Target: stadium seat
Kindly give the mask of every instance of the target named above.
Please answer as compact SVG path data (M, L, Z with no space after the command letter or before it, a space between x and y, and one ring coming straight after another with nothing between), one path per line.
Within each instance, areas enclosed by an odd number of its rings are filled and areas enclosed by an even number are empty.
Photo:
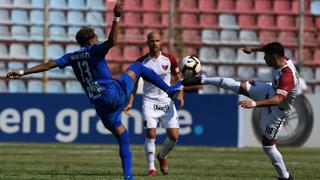
M255 12L260 13L271 13L272 11L272 2L274 1L266 0L255 0Z
M180 11L196 11L198 10L197 1L198 0L188 0L186 1L177 1L179 2L178 7Z
M283 30L296 30L294 22L294 20L293 16L285 15L281 15L277 16L277 22L276 20L277 27L278 29Z
M104 17L103 17L101 12L87 12L86 17L86 23L93 26L107 26L107 24L104 19Z
M84 90L83 92L81 84L77 81L66 81L65 88L66 93L84 93Z
M307 30L313 30L311 31L316 30L316 27L314 23L314 17L312 16L305 16L304 19L304 28ZM297 23L298 25L298 22Z
M80 28L78 27L73 27L69 26L67 30L67 33L68 39L72 41L77 41L75 39L75 35L76 35Z
M50 93L64 93L65 91L63 85L61 81L51 80L49 80L48 83L48 87L47 92Z
M239 66L237 70L237 76L240 80L244 81L245 80L252 80L255 76L255 71L253 67L247 66Z
M257 69L257 80L261 81L265 81L270 82L272 79L272 70L268 67L260 67L258 68Z
M44 86L42 81L40 80L29 80L27 84L27 92L30 93L42 93L43 91Z
M143 25L146 27L155 27L159 28L161 25L161 14L159 13L149 13L145 12L147 13L143 13Z
M8 72L5 62L1 61L0 62L0 77L5 77L7 72Z
M41 26L32 26L30 31L30 35L31 39L37 41L41 41L43 40L44 32L44 28Z
M98 27L94 28L95 32L98 36L100 41L103 41L107 39L104 29L105 28L101 28Z
M180 15L180 26L187 28L197 28L199 27L199 23L198 16L196 13L183 13L181 14Z
M68 9L71 10L75 9L76 10L84 10L88 9L86 5L86 0L68 0Z
M13 5L11 0L0 0L1 7L8 8L12 8L12 4Z
M266 43L270 42L275 41L277 40L276 33L275 31L259 31L259 38L262 43Z
M236 11L239 13L244 13L253 12L254 10L254 0L236 0Z
M213 29L204 29L203 31L202 29L201 38L203 43L209 44L213 44L218 43L220 39L219 35L217 31Z
M265 64L264 58L265 54L262 52L256 52L256 62L260 64Z
M320 49L319 49L315 50L315 51L313 55L313 61L318 64L320 65Z
M262 29L276 29L274 17L269 15L259 15L258 18L258 27Z
M151 0L153 1L147 0L143 0L142 4L144 5L142 6L144 11L158 11L159 8L161 4L160 5L161 0Z
M124 24L127 25L133 26L137 26L143 23L142 21L142 17L141 13L131 12L126 12L124 15Z
M234 0L218 0L217 3L217 10L221 12L234 12L235 10L235 4Z
M220 14L219 17L219 26L222 28L232 29L236 29L238 28L236 20L236 17L234 15L228 14Z
M85 25L85 23L84 14L80 11L68 11L67 14L67 21L68 25L75 26L81 26Z
M292 31L281 31L279 34L279 41L283 43L281 44L288 45L297 45L297 40L296 33Z
M201 41L200 35L198 30L186 29L184 30L183 30L182 34L182 38L184 43L200 43Z
M141 10L142 6L142 0L129 0L131 1L126 1L124 8L124 9L137 10Z
M257 24L255 16L243 14L240 14L238 17L238 24L241 29L255 29L257 28Z
M67 37L67 34L65 28L61 26L51 26L49 29L49 39L52 41L58 41L56 42L66 41Z
M28 77L37 78L42 78L44 74L45 73L36 73L28 75ZM40 64L41 63L43 62L28 62L27 64L27 68L30 68Z
M137 28L126 28L124 31L124 41L126 42L139 43L143 43L145 42L143 36L142 38L142 34L141 29Z
M239 42L238 40L239 40L237 36L237 31L231 30L221 30L220 33L220 42L224 44L235 44Z
M255 53L248 54L244 53L241 49L238 49L237 52L237 62L242 63L240 62L245 63L255 63Z
M11 31L12 35L11 36L13 40L20 41L26 41L30 40L30 38L27 27L25 26L14 25L13 27L12 25Z
M194 55L198 56L198 52L197 49L192 46L185 46L182 52L182 57L184 57L190 55Z
M218 59L218 57L216 49L211 47L201 47L199 51L199 58L201 62L216 62Z
M292 12L297 13L299 12L299 0L293 0L292 5ZM306 0L302 1L304 2L304 13L309 13L310 11L310 0Z
M2 10L1 8L0 13L0 23L3 24L10 24L11 22L9 12L8 10Z
M313 46L311 47L317 46L318 43L319 45L319 42L317 42L316 34L312 31L304 31L303 38L305 47L306 46Z
M311 50L309 48L305 48L303 51L303 62L307 62L312 63L313 61L313 56Z
M9 49L10 53L10 57L14 59L20 59L24 60L28 59L27 51L26 46L27 45L22 44L13 43L9 45L11 46L10 47Z
M199 10L203 12L211 12L216 9L216 1L214 0L199 0Z
M49 23L52 25L65 25L66 23L66 18L63 12L64 11L50 11L49 14Z
M317 29L320 29L320 16L314 17L315 19L315 25Z
M114 46L114 47L110 49L107 55L107 59L110 60L123 60L124 58L122 56L122 51L121 47L117 46ZM137 56L136 58L138 58Z
M293 50L285 48L285 56L292 60L294 60L294 54Z
M8 71L17 70L25 69L24 64L20 62L10 61L9 60L8 67Z
M273 5L273 11L277 13L290 12L291 7L290 0L274 0Z
M9 31L9 26L1 25L0 26L0 39L3 40L11 40L11 35Z
M0 47L0 55L1 53L0 59L9 59L9 53L8 46L6 44L2 44L1 42Z
M66 0L50 0L49 7L56 9L65 9L67 8L67 4Z
M257 35L256 31L252 30L240 30L239 39L240 39L240 43L245 44L259 44L258 36Z
M70 53L80 50L80 46L75 44L68 44L66 47L66 53Z
M139 47L131 45L127 45L129 46L125 46L124 49L123 53L124 57L125 60L129 61L133 61L135 60L142 55L140 51Z
M320 1L312 1L310 7L311 5L310 9L311 8L310 10L312 14L316 16L320 16L320 10L319 12L320 6Z
M222 62L234 62L236 59L236 53L234 49L229 47L221 47L223 48L219 48L219 61Z
M315 93L316 94L320 94L320 85L317 85L315 88L314 94ZM310 89L310 88L309 87L309 89Z
M44 58L43 54L44 50L44 48L42 44L30 44L28 47L28 55L31 60L33 60L42 61Z
M31 6L34 8L44 8L44 0L31 0Z
M162 14L161 17L161 25L164 27L169 27L169 15L167 14ZM175 20L175 22L179 22L177 21ZM177 19L176 17L175 19Z
M58 68L53 68L55 69L52 69L47 73L49 78L65 78L65 75L64 70L62 70Z
M32 25L42 25L44 22L44 11L36 10L32 10L30 13L30 21Z
M66 78L75 79L76 78L74 74L73 70L71 66L68 66L64 68L63 71L64 71L63 74L64 74L63 77Z
M48 50L48 56L49 60L53 60L57 58L59 58L63 56L65 52L64 53L64 48L60 45L49 45Z
M106 6L104 4L104 0L88 0L87 2L87 6L89 9L96 10L106 10Z
M30 8L30 1L28 0L13 0L13 3L14 7L19 8Z
M312 68L308 67L303 67L302 74L302 78L307 82L309 82L315 79L314 76Z
M160 8L162 12L168 12L169 10L169 0L162 0L160 1L161 3ZM150 0L146 0L148 1Z
M16 23L14 24L28 25L29 23L28 14L26 10L22 10L18 9L16 10L12 10L11 13L11 18L12 22Z
M25 93L26 91L26 86L24 82L25 81L19 80L12 80L8 82L9 92L14 93Z
M7 81L1 80L0 81L0 92L3 93L8 92L8 88L6 82Z
M316 69L315 78L317 81L320 81L320 67L317 67Z
M236 73L235 71L235 67L232 65L221 65L219 66L218 67L218 76L223 77L231 77L229 78L235 77Z
M205 28L213 28L218 27L218 24L216 15L212 14L200 14L200 18L199 21L200 27Z

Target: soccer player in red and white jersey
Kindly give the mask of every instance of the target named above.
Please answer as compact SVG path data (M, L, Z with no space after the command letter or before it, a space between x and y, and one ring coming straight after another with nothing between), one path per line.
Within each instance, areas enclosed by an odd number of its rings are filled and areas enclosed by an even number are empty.
M291 109L299 87L299 77L293 62L284 55L284 48L279 42L273 42L261 47L247 47L242 49L245 53L249 54L253 52L260 51L265 53L264 59L267 65L273 68L272 77L273 81L269 83L252 81L240 82L230 78L212 77L193 77L187 78L182 81L182 85L186 86L195 85L212 85L236 92L237 93L244 95L252 99L253 100L247 100L239 101L239 105L244 108L262 107L261 126L263 137L262 141L264 152L267 154L279 175L279 180L293 179L291 174L288 173L282 156L275 146L276 141L279 135L282 126Z
M144 146L148 165L148 174L154 177L157 173L154 162L155 156L155 150L156 130L158 123L161 123L162 127L166 129L167 137L164 142L163 147L157 155L157 159L159 160L161 172L166 176L168 173L167 161L168 155L175 146L179 136L179 126L177 112L174 103L165 92L147 81L144 81L143 92L144 90L142 110L143 109L144 124L146 131L146 138ZM147 67L154 70L169 86L171 80L176 81L183 78L179 70L176 59L172 56L161 51L161 37L159 32L153 31L147 35L147 42L149 49L149 53L139 58L137 61L141 62ZM132 105L133 99L136 91L134 91L131 96L128 105L125 109L125 111L128 115ZM177 99L179 102L181 108L184 103L183 95L181 92Z

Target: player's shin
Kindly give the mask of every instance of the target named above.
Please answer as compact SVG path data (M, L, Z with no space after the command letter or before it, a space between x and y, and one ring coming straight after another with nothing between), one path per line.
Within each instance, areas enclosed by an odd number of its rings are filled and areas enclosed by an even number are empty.
M280 177L283 178L288 178L289 176L289 174L287 170L282 156L278 150L277 149L275 145L271 145L273 146L263 146L263 149L266 154L267 154L273 165L277 171Z
M168 159L167 158L168 155L175 146L177 141L175 141L171 140L168 136L164 141L163 146L159 153L160 158L164 159Z
M148 170L155 169L153 170L157 169L155 167L154 161L155 157L155 139L146 138L145 141L144 147L147 161L148 166Z
M202 84L207 85L212 85L223 88L223 89L230 90L236 93L240 92L239 91L240 86L241 82L237 81L233 80L235 79L230 78L212 77L203 77L202 80Z
M127 131L126 129L123 133L118 136L116 136L119 146L119 154L121 159L123 172L125 177L132 177L132 155L130 151L130 149L129 136Z

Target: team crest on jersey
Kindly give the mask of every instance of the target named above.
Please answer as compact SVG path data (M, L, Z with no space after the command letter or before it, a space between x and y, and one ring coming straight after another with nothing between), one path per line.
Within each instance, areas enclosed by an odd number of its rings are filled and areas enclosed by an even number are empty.
M168 65L162 65L163 70L167 71L168 67Z

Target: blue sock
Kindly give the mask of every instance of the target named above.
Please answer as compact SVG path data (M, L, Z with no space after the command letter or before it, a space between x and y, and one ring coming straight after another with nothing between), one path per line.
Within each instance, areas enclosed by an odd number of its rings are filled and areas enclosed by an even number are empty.
M130 151L129 135L126 129L121 135L117 136L116 136L119 146L119 155L121 159L122 167L125 179L127 177L132 177L132 155Z
M143 79L155 85L165 92L169 92L168 91L170 87L170 86L165 83L152 69L145 67L142 63L138 62L134 62L136 63L131 64L128 69L136 73L137 78L141 76Z

